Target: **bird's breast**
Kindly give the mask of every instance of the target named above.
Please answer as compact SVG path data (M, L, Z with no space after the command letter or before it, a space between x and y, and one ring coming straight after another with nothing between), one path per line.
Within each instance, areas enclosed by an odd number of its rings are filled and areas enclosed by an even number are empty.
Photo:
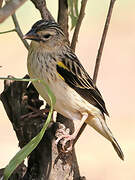
M56 68L56 62L51 57L41 53L33 51L29 53L27 64L29 74L31 78L37 78L45 81L45 82L50 88L56 98L56 103L54 107L56 111L63 115L64 116L71 119L76 119L80 120L81 118L81 113L86 112L93 112L95 111L95 107L84 99L72 88L68 86L68 85L61 76L57 73ZM34 85L37 90L42 97L46 100L48 104L50 104L50 100L46 91L45 85L41 83L37 81L38 82L33 82Z

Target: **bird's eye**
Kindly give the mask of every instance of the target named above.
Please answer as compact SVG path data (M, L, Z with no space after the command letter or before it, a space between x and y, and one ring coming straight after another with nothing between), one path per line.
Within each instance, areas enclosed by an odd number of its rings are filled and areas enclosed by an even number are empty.
M47 39L51 36L50 34L47 34L43 35L44 38Z

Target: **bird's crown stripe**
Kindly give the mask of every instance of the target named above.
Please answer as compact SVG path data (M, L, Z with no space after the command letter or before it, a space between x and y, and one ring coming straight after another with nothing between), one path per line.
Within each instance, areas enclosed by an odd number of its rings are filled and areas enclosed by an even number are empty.
M37 22L32 26L32 29L35 29L37 31L41 31L48 28L52 29L56 29L54 30L59 31L63 36L64 34L61 28L56 22L52 21L47 21L41 20Z

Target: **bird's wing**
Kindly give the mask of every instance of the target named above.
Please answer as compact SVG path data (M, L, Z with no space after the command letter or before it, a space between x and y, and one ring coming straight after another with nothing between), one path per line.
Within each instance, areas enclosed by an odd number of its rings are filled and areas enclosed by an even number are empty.
M61 78L72 88L82 97L91 104L97 107L101 110L102 113L104 113L109 116L105 106L105 103L99 91L88 74L83 67L79 61L77 57L73 52L69 51L68 53L64 53L63 56L59 57L60 61L57 61L57 71Z

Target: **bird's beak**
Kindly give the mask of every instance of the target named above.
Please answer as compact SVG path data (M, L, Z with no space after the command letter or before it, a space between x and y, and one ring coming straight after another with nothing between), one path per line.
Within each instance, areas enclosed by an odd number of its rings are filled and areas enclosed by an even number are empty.
M28 39L32 40L39 41L40 39L37 33L36 33L32 30L30 30L27 34L23 36L23 39Z

